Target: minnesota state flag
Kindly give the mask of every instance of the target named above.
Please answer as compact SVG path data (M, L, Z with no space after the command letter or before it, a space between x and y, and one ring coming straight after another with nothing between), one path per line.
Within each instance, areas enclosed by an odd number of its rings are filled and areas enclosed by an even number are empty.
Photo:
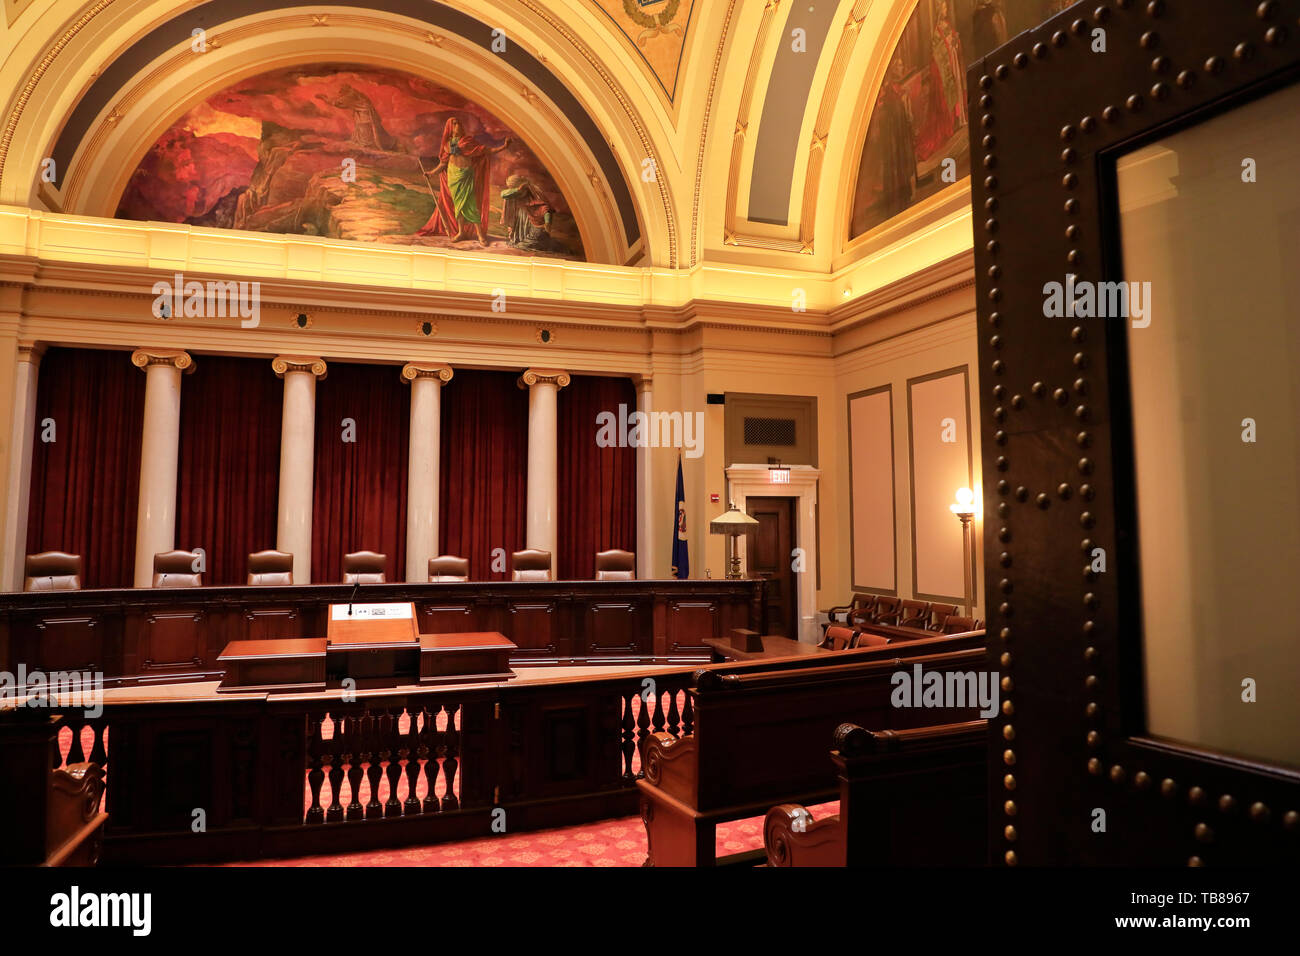
M672 573L676 578L684 579L689 577L689 560L683 473L681 456L679 458L676 485L676 491L673 536Z

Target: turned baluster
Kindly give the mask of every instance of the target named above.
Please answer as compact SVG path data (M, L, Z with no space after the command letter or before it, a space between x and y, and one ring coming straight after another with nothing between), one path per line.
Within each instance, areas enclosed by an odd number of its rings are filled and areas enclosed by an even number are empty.
M72 720L67 724L72 732L70 748L66 760L68 765L85 762L85 752L82 740L83 726L80 720Z
M679 735L680 725L676 690L671 690L668 692L669 700L669 706L667 714L666 732L676 739Z
M341 721L330 714L331 732L328 747L329 752L323 755L323 762L329 765L328 778L330 786L329 804L325 812L326 822L337 822L343 820L343 808L340 797L341 786L344 775L340 753L340 743Z
M385 802L384 811L385 818L402 816L402 806L398 797L399 783L402 769L400 764L402 743L399 727L400 714L395 715L386 713L384 727L384 755L387 760L386 775L388 786L388 797Z
M403 804L404 814L409 815L421 813L421 806L418 796L418 780L420 768L419 755L419 733L418 726L420 711L410 710L408 729L404 737L402 754L406 761L404 770L408 788L408 794Z
M423 813L436 813L441 811L436 793L436 786L438 773L437 748L438 733L436 722L437 707L424 709L424 726L421 733L420 744L420 755L425 759L424 772L426 791L422 807Z
M634 735L635 727L633 716L633 700L636 696L636 692L622 694L621 750L623 769L623 779L630 782L636 779L632 769L632 760L635 749Z
M346 812L346 820L351 821L364 819L364 812L359 800L360 783L363 777L362 764L365 756L358 753L364 745L361 729L361 718L356 715L345 718L347 753L345 757L348 766L347 775L350 792L350 800Z
M443 764L443 772L446 785L446 791L442 803L443 810L455 810L459 808L459 801L456 792L456 780L460 740L460 735L457 722L460 704L453 704L445 707L447 715L447 726L444 737L445 745L445 758Z
M645 775L639 764L639 750L640 744L649 733L650 723L648 711L649 704L648 700L649 692L642 692L638 697L640 703L636 720L637 728L636 745L637 765L638 769L636 775L639 780Z
M106 774L108 759L106 745L107 730L105 726L93 725L94 734L93 743L89 758L90 762L97 763Z
M683 735L692 735L694 731L694 715L692 695L686 690L684 705L682 715L682 731Z
M653 732L658 733L664 732L665 726L665 717L663 703L663 692L656 689L654 697Z
M305 823L324 823L324 813L320 803L321 786L325 776L322 767L320 732L321 724L320 719L308 718L307 763L307 779L311 796L311 802L305 818Z
M369 785L369 797L365 810L365 819L369 820L383 818L383 808L378 798L382 769L380 716L368 712L364 718L364 730L366 742L366 752L363 757L367 764L366 774Z

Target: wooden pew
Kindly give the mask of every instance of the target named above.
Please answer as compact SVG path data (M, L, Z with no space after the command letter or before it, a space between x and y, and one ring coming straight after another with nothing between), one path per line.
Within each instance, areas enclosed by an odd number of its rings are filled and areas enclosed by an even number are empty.
M893 674L920 666L923 672L980 671L986 659L982 646L961 651L905 657L851 659L848 652L813 659L817 664L729 673L715 670L697 672L695 686L687 690L694 710L695 733L677 739L667 734L648 735L641 744L644 779L637 781L649 848L646 865L677 866L714 865L716 824L760 814L782 801L817 802L835 796L835 776L822 748L836 726L847 720L879 728L902 729L978 717L978 707L892 707ZM826 665L826 658L847 663Z
M770 809L765 820L764 840L768 866L978 866L987 864L988 740L986 719L899 730L869 731L852 724L843 724L835 731L832 758L840 783L840 813L815 821L803 805L783 804Z

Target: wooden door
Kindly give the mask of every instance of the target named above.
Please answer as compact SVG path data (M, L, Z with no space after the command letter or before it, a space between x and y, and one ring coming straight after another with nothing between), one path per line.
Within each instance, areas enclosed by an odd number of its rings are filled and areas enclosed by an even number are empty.
M747 544L747 568L751 576L768 580L768 632L798 640L798 597L796 576L793 570L793 552L795 537L794 518L795 512L794 499L789 497L749 497L747 501L748 513L760 523Z

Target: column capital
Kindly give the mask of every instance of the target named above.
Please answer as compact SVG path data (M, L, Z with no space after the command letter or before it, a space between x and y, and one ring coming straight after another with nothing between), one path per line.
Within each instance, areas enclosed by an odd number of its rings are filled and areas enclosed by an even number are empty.
M47 349L47 344L43 342L19 340L17 348L17 360L24 363L28 363L39 367L40 362Z
M403 383L410 383L420 378L431 378L442 384L450 381L454 375L454 370L448 365L440 363L410 362L401 367L400 376Z
M638 394L644 394L653 390L653 383L654 379L652 374L643 374L638 376L633 376L636 390Z
M195 366L193 358L186 351L178 350L141 348L134 351L131 355L131 362L136 366L142 369L146 369L152 366L171 366L188 373L193 371Z
M517 382L518 387L522 389L539 384L553 384L558 388L562 388L570 384L571 378L567 371L558 369L531 368L524 370Z
M325 378L327 373L327 364L323 359L317 356L279 355L272 360L272 367L277 377L283 378L287 372L309 372L319 379Z

